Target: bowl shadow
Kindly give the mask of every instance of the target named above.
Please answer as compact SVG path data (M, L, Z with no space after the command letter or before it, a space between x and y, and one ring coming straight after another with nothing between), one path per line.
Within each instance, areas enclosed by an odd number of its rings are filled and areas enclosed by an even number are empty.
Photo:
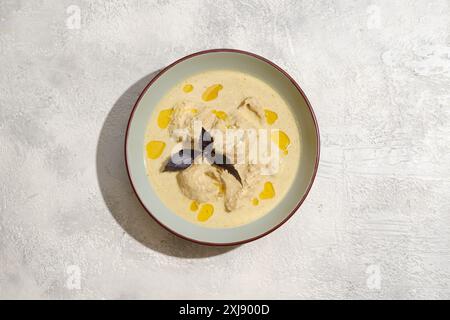
M99 187L105 203L113 217L126 233L145 246L151 249L167 255L184 258L203 258L222 254L232 250L238 246L222 247L213 247L194 243L176 236L159 225L147 212L142 206L132 188L126 171L124 151L125 133L131 111L140 94L149 82L158 74L159 70L142 78L126 90L113 105L104 122L98 140L96 158L96 168Z

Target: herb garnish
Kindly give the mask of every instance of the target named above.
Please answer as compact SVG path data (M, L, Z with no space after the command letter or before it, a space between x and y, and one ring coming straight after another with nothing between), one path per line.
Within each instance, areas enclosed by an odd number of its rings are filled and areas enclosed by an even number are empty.
M201 155L212 165L224 170L229 173L238 180L242 186L242 180L237 170L226 155L216 153L214 146L214 140L210 133L202 127L201 135L199 138L199 143L201 150L183 148L171 156L163 169L163 172L173 172L185 170L191 166L196 158Z

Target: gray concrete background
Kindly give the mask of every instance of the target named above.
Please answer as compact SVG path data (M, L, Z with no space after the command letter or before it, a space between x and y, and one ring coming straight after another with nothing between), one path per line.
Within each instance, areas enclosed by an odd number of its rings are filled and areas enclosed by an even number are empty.
M0 298L450 298L450 1L387 1L167 1L28 1L0 0ZM175 238L148 218L132 193L124 169L122 146L128 113L137 95L154 72L188 53L215 47L229 47L252 51L273 60L298 80L314 106L321 129L322 156L317 179L308 198L297 215L276 232L256 242L231 249L206 248Z

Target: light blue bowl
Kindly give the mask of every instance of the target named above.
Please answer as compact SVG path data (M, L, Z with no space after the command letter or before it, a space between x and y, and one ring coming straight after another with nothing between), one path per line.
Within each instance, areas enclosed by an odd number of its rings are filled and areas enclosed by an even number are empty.
M199 243L211 245L236 245L257 239L275 230L290 218L298 209L306 197L313 183L318 168L320 149L318 124L311 106L304 93L298 85L287 73L270 61L252 53L229 49L216 49L195 53L185 57L173 63L161 71L147 86L142 92L131 113L126 135L125 149L126 163L129 177L134 190L143 206L156 221L171 232L183 238ZM276 207L262 217L248 224L232 228L216 229L208 228L188 222L174 213L162 203L148 181L143 153L144 139L146 126L156 105L166 92L186 78L198 73L217 69L224 69L235 70L255 76L265 82L276 90L288 104L295 116L300 132L301 142L301 149L300 168L290 189L287 194Z

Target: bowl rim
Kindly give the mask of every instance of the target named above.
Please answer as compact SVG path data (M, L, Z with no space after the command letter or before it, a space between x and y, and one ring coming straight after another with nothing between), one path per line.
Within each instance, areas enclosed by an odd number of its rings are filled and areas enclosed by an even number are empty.
M140 203L150 217L154 219L159 225L171 233L183 239L202 245L222 247L239 245L251 242L261 238L271 233L280 227L290 219L297 211L303 203L310 191L315 179L318 169L320 154L320 134L317 119L313 110L312 106L304 92L298 84L289 74L276 64L268 59L254 53L237 49L221 48L216 49L211 49L195 52L185 56L177 60L160 70L149 82L141 92L133 107L128 120L125 136L124 151L126 169L129 180L134 193ZM127 150L129 131L135 111L140 101L147 91L150 86L154 83L167 71L179 63L194 57L211 53L219 53L221 52L243 54L260 60L272 66L284 75L294 86L304 99L313 120L314 125L317 138L316 147L316 154L313 174L304 193L294 208L282 221L273 227L254 237L238 241L225 243L207 242L191 238L181 234L165 225L156 218L144 204L139 195L132 180L128 163Z

